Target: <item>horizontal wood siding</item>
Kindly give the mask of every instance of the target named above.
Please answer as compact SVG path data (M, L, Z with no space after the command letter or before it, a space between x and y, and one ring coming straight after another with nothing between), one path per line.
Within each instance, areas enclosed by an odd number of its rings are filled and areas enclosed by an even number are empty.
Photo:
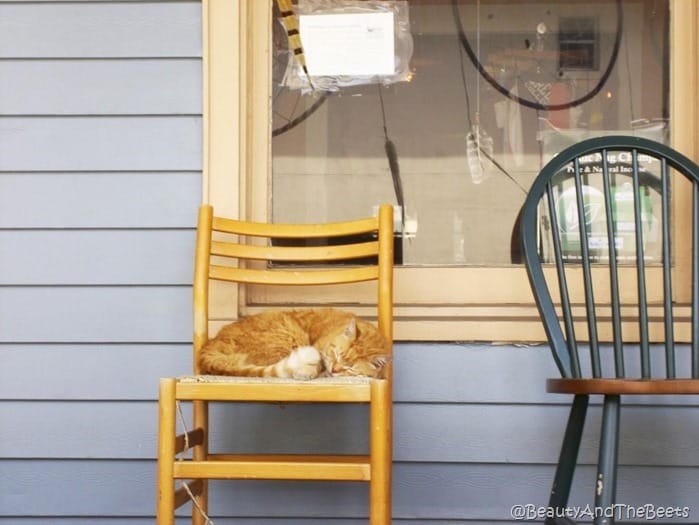
M65 172L88 171L195 171L201 169L201 118L196 116L95 116L55 117L34 116L30 117L0 117L0 171L6 172L21 171L59 171Z
M62 229L149 228L153 229L172 228L192 229L192 196L200 195L201 173L196 171L175 172L171 171L141 172L28 172L20 173L6 172L0 173L0 229L40 229L47 230Z
M0 525L144 525L152 522L155 508L155 459L158 378L188 373L191 366L191 282L194 226L201 185L201 5L196 1L0 0ZM544 379L557 373L545 346L400 343L395 354L395 432L394 523L401 525L513 525L512 504L545 504L570 398L544 393ZM619 498L626 504L688 505L698 514L699 420L694 416L699 400L670 398L637 398L623 413ZM369 440L363 427L358 439L349 440L349 429L363 425L366 406L245 405L213 407L213 449L232 444L237 450L362 452ZM211 493L217 525L356 525L366 522L366 486L358 484L251 482L215 482ZM587 433L593 440L583 446L573 505L591 502L600 400L594 400ZM241 420L251 433L238 432Z
M107 60L103 59L65 59L61 60L39 59L26 61L16 60L0 61L0 114L13 116L60 115L201 115L201 60L192 58ZM46 78L51 78L51 90L46 89ZM16 89L17 85L22 85L25 89Z
M196 213L201 194L202 143L201 8L199 1L145 1L0 2L0 348L2 376L0 439L0 524L63 523L153 523L154 507L153 419L158 377L186 371L191 338L191 275ZM116 422L122 416L123 429L144 425L145 437L122 435L123 455L119 451L119 433L106 437L104 421ZM72 493L75 482L107 488L104 494ZM35 427L42 412L61 421L39 430ZM148 415L139 423L132 417L146 406ZM133 499L133 491L147 491L140 504ZM141 387L148 389L148 402L139 401ZM74 451L62 450L59 442L76 444ZM120 417L113 410L119 403L127 411ZM105 445L99 454L86 443ZM111 394L96 392L111 383ZM28 415L35 430L24 427Z
M509 506L516 504L544 504L567 411L567 397L543 394L543 381L551 370L546 347L399 344L396 350L395 467L395 521L454 520L458 523L509 520ZM152 501L156 431L156 385L158 376L182 373L189 367L189 347L186 343L167 345L92 345L2 345L1 361L10 365L0 370L0 421L9 422L0 428L0 465L8 476L29 476L35 487L20 498L16 508L29 508L29 496L50 486L61 494L61 513L88 516L93 512L115 517L148 515ZM669 398L656 405L649 398L623 411L620 494L626 504L689 505L698 486L696 476L699 422L690 416L696 408L688 408ZM211 418L218 423L211 440L214 450L230 445L241 451L303 452L309 450L358 453L367 447L367 432L348 442L349 429L364 424L365 407L242 405L214 405ZM359 485L327 486L307 484L216 482L217 512L224 516L242 515L261 519L316 516L321 521L327 511L338 517L363 517L365 489ZM592 495L600 410L598 402L591 409L587 435L593 439L581 448L581 462L586 465L576 482L576 504L585 504ZM6 371L30 368L32 362L43 362L30 381ZM82 479L79 489L91 495L89 504L72 497L76 479ZM435 360L444 364L434 374L425 375L425 362ZM129 501L128 513L113 502L113 492ZM519 379L503 385L498 382L516 373L518 364L529 364L518 371ZM502 368L502 374L483 375L476 372L493 367ZM237 502L251 498L258 506L231 504L231 494ZM118 480L136 483L134 489L115 485ZM290 507L283 503L289 495L299 499ZM239 432L241 420L252 433ZM286 437L297 431L301 436L290 442ZM498 383L492 389L486 388L491 377ZM35 436L28 443L23 436Z
M137 517L150 515L153 506L154 462L145 460L117 462L89 460L37 461L4 461L0 488L4 495L12 494L3 508L4 515L23 515L29 508L35 516L51 516L60 508L66 515L85 516ZM398 463L394 464L394 514L397 519L487 520L509 520L512 505L546 501L550 490L551 466L541 465L471 464L467 466L456 464ZM310 482L222 481L212 483L212 515L274 518L359 518L365 516L366 484ZM657 467L629 467L619 469L619 498L629 505L636 506L652 502L656 505L676 505L693 509L696 504L696 470L692 468L667 468L671 481L658 481ZM592 487L596 473L593 467L585 466L580 470L571 504L583 506L589 501L588 494L579 489ZM60 481L66 481L66 490L60 490Z
M199 2L190 1L138 2L45 2L40 5L30 2L4 2L0 2L0 58L111 58L116 59L139 58L196 58L201 56L201 23Z
M568 408L562 405L498 405L398 403L395 408L395 461L411 463L451 463L548 464L555 458ZM13 401L0 405L0 420L6 422L0 430L0 458L64 458L79 459L87 457L115 460L153 459L157 440L156 402L112 401L55 402ZM366 407L348 406L283 406L245 404L213 407L212 416L221 423L212 430L211 448L217 451L256 452L305 453L313 452L361 454L367 450ZM699 467L699 419L687 417L687 410L682 407L625 407L620 464L628 466L648 466ZM581 450L580 462L593 466L597 459L597 435L601 422L601 411L598 407L591 410L586 440ZM254 431L241 433L241 420ZM358 437L350 439L353 429L358 429ZM25 444L26 435L35 436ZM185 424L191 421L186 411Z

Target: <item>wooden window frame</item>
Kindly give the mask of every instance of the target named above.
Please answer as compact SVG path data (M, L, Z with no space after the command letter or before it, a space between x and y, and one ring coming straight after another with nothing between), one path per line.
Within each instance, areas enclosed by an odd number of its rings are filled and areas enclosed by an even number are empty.
M271 0L202 0L203 48L203 201L213 205L216 215L264 221L267 217L271 163L269 100ZM531 342L544 341L545 337L523 267L397 267L395 271L395 340ZM671 53L670 74L670 130L673 147L694 159L698 158L698 82L699 59L692 56L699 45L699 0L670 0L670 49L680 51ZM287 287L263 293L253 288L246 290L222 284L214 287L211 292L213 325L219 325L244 313L276 306L300 306L298 299ZM312 296L304 294L304 304L341 304L360 312L373 301L359 285L340 297L321 289ZM677 228L689 223L690 195L686 192L686 200L678 203L674 214ZM689 282L690 278L678 264L678 282Z

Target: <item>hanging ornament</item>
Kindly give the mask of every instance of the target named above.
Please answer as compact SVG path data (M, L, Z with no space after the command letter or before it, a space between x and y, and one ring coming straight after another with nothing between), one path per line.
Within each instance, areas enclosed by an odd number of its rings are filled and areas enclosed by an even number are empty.
M492 162L494 151L494 142L492 138L486 131L482 129L479 123L479 116L477 112L475 120L470 132L466 136L466 151L467 161L472 181L475 184L479 184L492 174Z
M543 106L547 106L549 103L551 92L552 86L552 82L542 82L530 80L524 81L524 85L531 95L535 98L537 102Z
M494 142L492 138L480 125L480 78L478 78L476 84L476 111L474 121L471 127L471 131L466 135L466 152L467 162L473 184L479 184L491 175L493 166ZM476 14L477 24L477 55L480 59L480 0L477 2L477 10Z

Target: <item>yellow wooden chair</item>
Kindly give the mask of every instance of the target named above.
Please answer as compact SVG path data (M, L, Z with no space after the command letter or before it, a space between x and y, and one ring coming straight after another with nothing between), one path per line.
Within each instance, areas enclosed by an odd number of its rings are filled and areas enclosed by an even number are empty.
M174 510L192 499L192 523L204 524L208 512L207 479L332 480L369 482L369 515L371 525L389 525L391 520L392 406L392 375L390 363L384 379L356 378L325 378L307 381L285 379L227 378L198 375L197 354L209 337L209 280L270 285L327 285L368 281L376 281L378 327L388 341L392 343L393 211L390 205L381 206L377 217L346 222L306 225L252 223L213 216L213 208L204 204L199 212L193 289L194 307L194 376L161 379L159 399L158 474L157 522L161 525L174 524ZM211 401L241 402L368 403L369 451L364 455L260 455L212 453L209 449L210 422L208 406ZM180 402L192 402L193 429L176 436ZM292 239L334 239L328 246L299 245ZM258 239L285 239L281 242L261 244ZM340 264L328 265L330 261L344 261ZM190 448L191 456L184 458Z

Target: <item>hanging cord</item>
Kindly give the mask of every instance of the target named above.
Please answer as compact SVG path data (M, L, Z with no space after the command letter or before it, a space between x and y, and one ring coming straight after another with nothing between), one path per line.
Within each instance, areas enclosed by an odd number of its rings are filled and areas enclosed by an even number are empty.
M398 160L397 150L395 145L388 135L387 126L387 122L381 85L377 84L378 93L380 102L384 136L385 142L384 147L388 162L393 184L394 191L397 203L401 209L401 230L403 233L405 226L405 210L404 195Z
M465 34L458 8L458 0L452 0L452 11L460 41L469 58L480 74L493 88L510 99L528 108L551 111L565 110L583 104L598 94L608 79L617 60L620 47L623 25L623 12L621 0L616 0L617 10L617 23L615 40L608 66L593 89L586 94L579 98L565 103L552 105L535 102L517 96L503 86L493 77L488 73L473 50Z
M298 125L309 117L326 101L328 94L323 92L310 106L297 116L290 120L285 124L272 130L272 138L282 134ZM293 109L295 110L300 98L299 96Z
M624 35L624 39L625 63L627 71L627 78L629 94L628 98L629 104L630 117L630 121L632 124L635 120L634 112L633 91L633 84L631 76L631 70L629 52L629 48L626 35Z
M463 60L463 49L458 39L457 38L457 43L459 51L459 61L462 84L464 92L466 107L466 114L469 128L470 130L473 126L471 115L470 97L469 96ZM500 164L491 156L481 148L481 154L497 168L501 172L515 184L525 195L528 191Z
M177 457L178 461L183 462L185 458L184 457L185 452L190 449L190 445L185 418L182 409L180 401L176 401L176 407L180 424L183 430L184 444L184 449ZM188 483L184 481L181 481L181 486L185 491L199 513L205 520L204 525L215 525L214 521L210 519L189 487Z
M481 43L480 24L480 7L481 5L480 0L477 0L476 9L476 22L477 26L476 49L476 56L480 62L481 51L480 47ZM476 111L475 116L476 126L480 126L480 79L478 76L476 79Z

